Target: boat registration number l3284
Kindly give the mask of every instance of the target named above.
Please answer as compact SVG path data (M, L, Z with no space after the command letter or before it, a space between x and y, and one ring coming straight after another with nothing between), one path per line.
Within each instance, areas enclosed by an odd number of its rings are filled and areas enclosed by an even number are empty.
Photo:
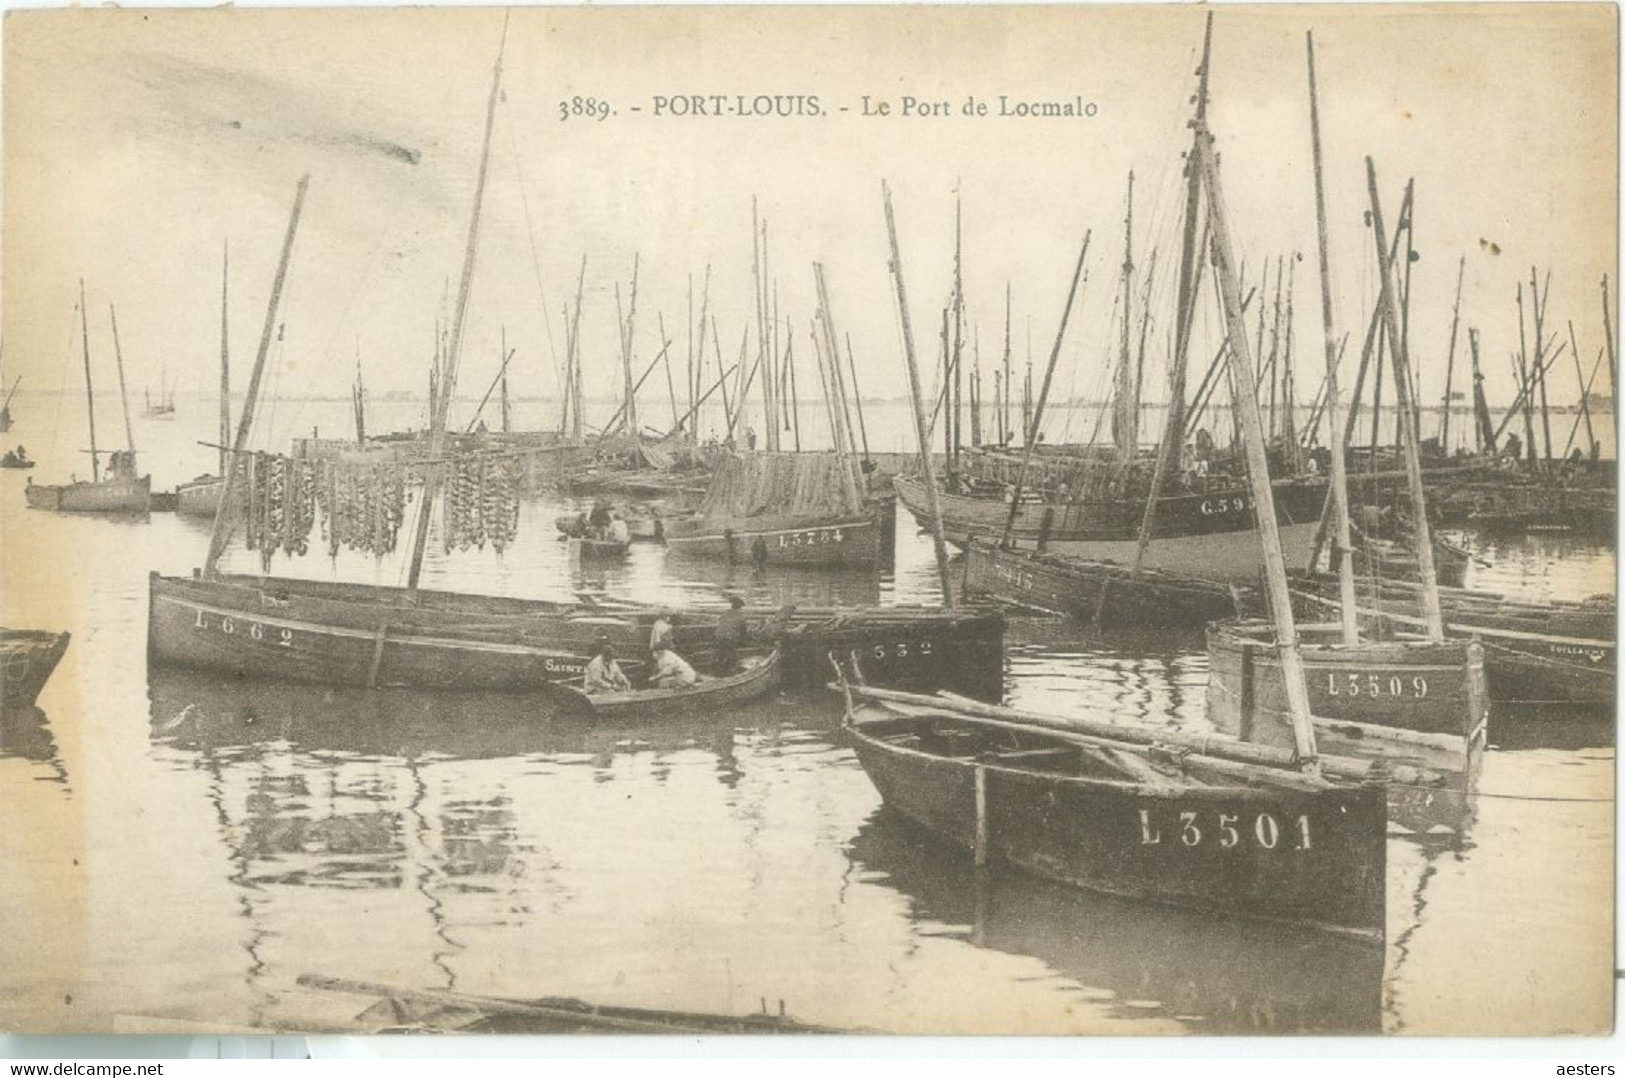
M836 527L834 528L822 528L783 533L778 536L778 548L789 548L845 542L844 528Z
M292 647L295 631L286 627L267 626L257 621L235 618L230 615L220 615L212 627L209 623L202 608L197 608L194 628L205 630L212 628L227 636L243 635L254 641L284 647Z
M1267 850L1305 851L1314 848L1310 817L1306 813L1283 819L1269 812L1245 813L1201 812L1175 809L1160 812L1147 808L1139 808L1141 846L1179 844L1189 847L1216 845L1223 849L1235 848L1244 844Z

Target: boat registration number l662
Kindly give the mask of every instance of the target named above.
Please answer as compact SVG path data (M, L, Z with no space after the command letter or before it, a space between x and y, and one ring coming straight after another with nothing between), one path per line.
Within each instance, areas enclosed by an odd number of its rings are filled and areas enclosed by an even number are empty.
M294 632L290 628L268 626L256 621L235 618L229 615L221 615L213 628L228 636L243 635L256 642L262 642L283 647L292 647ZM203 609L197 608L194 629L210 629Z
M1223 849L1235 848L1244 844L1267 850L1281 849L1299 851L1313 849L1313 837L1310 818L1306 813L1284 818L1268 812L1245 813L1203 812L1176 809L1158 813L1148 808L1139 808L1141 846L1179 844L1188 847L1215 845Z

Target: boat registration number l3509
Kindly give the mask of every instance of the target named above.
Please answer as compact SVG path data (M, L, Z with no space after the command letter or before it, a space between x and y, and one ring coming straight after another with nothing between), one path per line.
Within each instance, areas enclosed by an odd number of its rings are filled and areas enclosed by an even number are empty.
M1326 671L1326 695L1337 697L1379 697L1423 699L1429 694L1428 679L1422 675L1380 674L1376 672L1344 672Z
M291 628L268 626L256 621L235 618L229 615L220 615L214 625L210 625L202 608L197 608L194 628L202 630L214 629L227 636L243 635L254 641L284 647L292 647L294 632Z
M1175 809L1160 813L1148 808L1139 808L1141 846L1178 844L1188 847L1214 845L1226 850L1246 845L1268 850L1306 851L1314 848L1310 817L1306 814L1283 818L1268 812L1246 813L1201 812Z
M844 542L844 528L823 528L779 534L777 545L781 548L790 548Z

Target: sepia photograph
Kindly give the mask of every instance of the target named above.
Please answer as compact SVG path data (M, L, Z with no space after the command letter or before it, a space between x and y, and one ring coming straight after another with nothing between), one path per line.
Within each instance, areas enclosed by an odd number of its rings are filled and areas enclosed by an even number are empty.
M1615 1023L1619 10L1611 3L72 9L8 10L0 34L0 1033L1608 1037Z

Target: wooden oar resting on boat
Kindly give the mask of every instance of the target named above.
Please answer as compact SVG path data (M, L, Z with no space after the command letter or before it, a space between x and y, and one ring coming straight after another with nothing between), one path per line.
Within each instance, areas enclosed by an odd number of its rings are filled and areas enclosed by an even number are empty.
M66 633L0 628L0 706L7 708L24 708L33 704L38 694L64 654L71 637Z
M1046 878L1095 891L1242 917L1300 923L1379 943L1385 933L1386 770L1370 762L1321 756L1321 777L1298 771L1291 751L1089 720L1062 720L949 697L926 697L845 684L848 728L856 754L888 806L940 839L971 852L977 864L998 860Z
M775 649L771 653L742 656L739 670L702 679L697 685L675 688L651 687L612 693L585 693L569 686L590 708L594 718L603 720L646 721L699 713L716 714L733 705L759 697L776 689L778 685L779 652Z
M965 554L965 592L1048 613L1064 614L1114 626L1199 625L1217 618L1235 615L1251 608L1253 589L1188 575L1147 569L1135 574L1128 566L1067 555L1003 548L989 541L971 541Z
M769 1013L764 997L760 1014L735 1016L593 1004L574 998L549 997L520 1000L440 990L430 992L329 976L302 974L296 981L301 987L369 998L375 1000L355 1021L370 1032L393 1030L527 1034L596 1033L676 1035L735 1034L798 1034L848 1032L798 1022L786 1016L782 1000L777 1014Z
M1455 638L1476 638L1483 648L1490 699L1498 703L1613 706L1617 684L1616 609L1610 596L1582 602L1513 600L1493 593L1440 587L1441 602L1448 631ZM1357 584L1357 609L1361 623L1380 633L1395 626L1411 629L1421 624L1417 586L1401 582L1362 580ZM1320 613L1341 609L1333 591L1322 578L1301 579L1294 598L1305 611Z

